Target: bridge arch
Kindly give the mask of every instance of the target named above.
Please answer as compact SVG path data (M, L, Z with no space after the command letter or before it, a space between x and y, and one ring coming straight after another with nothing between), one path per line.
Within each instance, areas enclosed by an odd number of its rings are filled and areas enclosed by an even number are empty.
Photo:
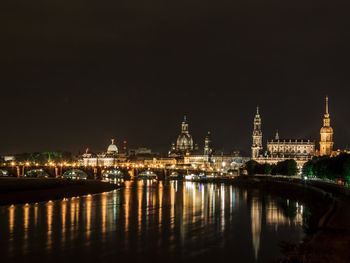
M117 168L109 168L105 170L104 170L102 174L102 179L105 180L116 179L123 178L125 174L124 173L121 169Z
M2 169L0 169L0 176L3 177L7 177L11 176L11 174L8 170Z
M50 177L50 174L45 171L45 170L41 168L36 168L38 169L33 169L29 170L24 173L24 177L33 177L42 178L46 178Z

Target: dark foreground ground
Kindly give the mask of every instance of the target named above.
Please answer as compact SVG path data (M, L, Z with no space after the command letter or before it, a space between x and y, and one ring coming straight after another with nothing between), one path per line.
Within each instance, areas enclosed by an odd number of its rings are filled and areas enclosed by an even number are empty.
M75 180L53 179L23 178L0 178L0 205L8 205L22 203L28 203L44 201L89 194L104 192L114 190L120 186L104 182L89 180Z

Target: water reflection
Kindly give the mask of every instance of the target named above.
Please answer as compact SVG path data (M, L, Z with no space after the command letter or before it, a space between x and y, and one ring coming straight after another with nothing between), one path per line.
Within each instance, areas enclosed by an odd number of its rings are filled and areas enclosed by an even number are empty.
M9 208L9 233L12 234L14 229L15 212L15 206L13 205L12 204Z
M107 211L107 193L103 193L102 195L101 193L101 230L102 234L104 234L106 233L106 229ZM128 227L127 225L126 229Z
M46 215L47 221L47 240L46 245L47 251L50 251L52 248L52 229L53 211L53 203L54 202L50 201L46 204L47 211Z
M254 198L252 201L251 210L251 221L252 235L253 247L255 259L258 259L258 254L260 246L261 225L262 223L262 212L261 203L260 201Z
M29 218L29 214L30 208L29 204L25 204L23 207L24 212L24 216L23 219L24 223L23 228L24 226L24 234L23 238L24 240L23 251L26 252L28 247L28 234Z
M64 247L66 240L66 226L67 208L67 201L65 198L61 203L61 233L62 239L61 237L61 242L63 245Z
M172 260L189 261L200 258L207 259L214 258L219 261L229 257L235 258L240 262L264 262L274 259L280 255L278 244L281 238L297 242L304 236L302 232L304 205L287 200L269 197L256 191L244 190L232 186L176 181L168 181L141 180L137 181L126 181L124 188L112 192L50 202L20 206L0 207L0 219L8 218L8 224L0 225L0 242L7 246L0 246L0 252L12 259L38 259L44 256L52 262L71 261L75 258L90 263L98 251L99 259L138 261L151 260L155 254L160 261ZM73 250L76 256L72 257Z
M8 246L8 252L9 256L12 256L14 252L14 240L13 235L14 231L15 217L15 206L13 205L11 205L8 210L9 216L8 214L9 229Z
M89 239L91 232L91 211L92 203L92 199L91 195L88 195L86 198L86 238Z
M36 204L38 203L34 204L34 223L36 227L38 223L38 204Z

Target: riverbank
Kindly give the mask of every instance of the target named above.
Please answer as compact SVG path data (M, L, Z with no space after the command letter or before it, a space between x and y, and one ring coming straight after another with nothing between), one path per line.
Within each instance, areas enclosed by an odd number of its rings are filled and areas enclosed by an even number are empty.
M270 194L288 198L303 202L311 209L312 213L305 230L306 230L306 236L301 244L294 244L280 243L286 257L278 262L283 263L299 262L308 263L324 263L328 262L337 263L350 262L350 254L348 250L350 243L350 192L341 186L317 181L305 181L298 179L275 178L268 176L243 176L233 179L220 181L220 182L250 188L257 188Z
M113 190L120 187L117 185L99 181L91 180L75 180L28 178L0 178L0 205L8 205L24 203L29 203L61 199L76 196L99 193Z

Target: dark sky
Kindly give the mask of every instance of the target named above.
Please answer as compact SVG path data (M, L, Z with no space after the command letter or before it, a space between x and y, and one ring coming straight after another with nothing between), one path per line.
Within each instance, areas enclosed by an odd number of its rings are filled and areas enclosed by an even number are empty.
M98 0L32 0L2 0L0 12L1 127L0 132L0 153L9 153L51 150L67 150L76 152L88 147L96 151L104 150L113 136L119 144L126 137L130 147L145 146L158 151L166 151L178 135L183 114L187 113L194 140L202 146L207 130L211 130L217 148L250 150L252 125L256 105L260 104L263 121L264 140L273 137L276 128L282 137L318 139L324 111L324 97L329 94L332 123L335 130L336 149L350 144L349 104L350 92L350 4L348 0L296 0L290 1L264 0Z

